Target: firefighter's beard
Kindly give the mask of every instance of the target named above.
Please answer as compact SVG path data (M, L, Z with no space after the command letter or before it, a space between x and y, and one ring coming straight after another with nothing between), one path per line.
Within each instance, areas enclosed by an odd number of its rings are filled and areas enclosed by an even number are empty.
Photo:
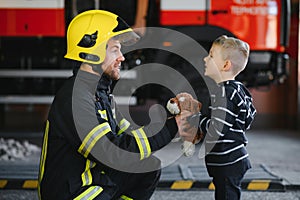
M113 80L119 80L120 78L120 68L114 68L109 75L109 77Z
M120 68L119 63L112 62L110 65L106 66L102 66L103 74L107 75L111 80L119 80L120 78Z

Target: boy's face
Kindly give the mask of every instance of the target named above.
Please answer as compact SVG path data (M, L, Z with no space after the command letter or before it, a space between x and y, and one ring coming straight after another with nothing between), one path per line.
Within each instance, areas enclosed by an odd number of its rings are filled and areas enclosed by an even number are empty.
M101 66L104 74L105 74L113 80L118 80L120 77L120 73L121 61L122 63L125 59L121 51L121 45L119 41L118 40L110 39L107 44L106 55L106 56Z
M221 73L220 73L223 68L224 64L225 66L225 61L222 57L222 54L221 47L218 45L213 44L211 48L208 55L204 58L205 64L205 71L204 75L209 77L216 81L217 83L221 78Z

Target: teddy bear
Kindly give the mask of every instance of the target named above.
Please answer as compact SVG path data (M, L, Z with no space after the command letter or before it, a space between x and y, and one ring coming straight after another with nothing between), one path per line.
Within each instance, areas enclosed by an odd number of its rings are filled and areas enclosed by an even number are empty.
M170 99L167 103L166 107L171 114L175 116L180 114L182 110L186 110L190 111L193 115L193 116L197 116L200 112L202 105L199 101L195 100L190 94L186 93L180 93L175 97ZM183 141L182 146L182 150L185 156L189 157L193 155L195 151L195 144L197 144L203 137L203 133L199 132L199 131L198 127L192 126L187 130L184 131L189 132L196 133L195 137L192 142L187 141Z

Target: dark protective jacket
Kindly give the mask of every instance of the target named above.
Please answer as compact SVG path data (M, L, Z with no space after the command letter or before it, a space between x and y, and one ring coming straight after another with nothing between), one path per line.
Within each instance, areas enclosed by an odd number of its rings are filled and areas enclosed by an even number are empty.
M151 124L145 127L141 127L135 130L131 129L127 121L121 117L119 122L114 118L109 97L107 79L101 79L99 83L100 77L84 71L79 70L76 76L69 78L58 92L52 104L46 125L42 152L40 162L39 183L38 190L40 199L46 200L75 199L81 199L88 196L94 198L107 188L112 188L117 187L114 176L117 176L118 172L124 172L128 173L139 172L141 173L153 170L157 170L159 163L154 163L151 154L169 143L177 132L177 126L174 119L167 120L163 125L159 125L162 130L156 130L157 124Z

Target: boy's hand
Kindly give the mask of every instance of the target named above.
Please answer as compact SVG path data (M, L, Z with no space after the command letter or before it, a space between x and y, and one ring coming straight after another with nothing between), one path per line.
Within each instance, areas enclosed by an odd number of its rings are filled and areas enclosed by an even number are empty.
M189 157L195 154L195 144L199 142L203 137L204 135L200 133L198 129L198 125L195 126L190 124L188 120L193 114L191 111L186 110L182 110L180 115L178 115L175 117L178 127L178 131L180 136L183 140L182 146L182 150L184 154L184 155Z
M200 132L199 127L198 129L199 120L199 116L192 115L191 111L183 110L180 115L176 116L176 120L178 127L179 131L179 135L186 141L193 142L191 143L195 144L199 142L204 138L204 134ZM192 120L192 123L190 120L192 116L197 119Z
M189 111L185 110L182 110L180 115L177 115L175 118L178 126L179 132L179 134L184 140L185 141L193 142L197 134L198 128L190 125L188 121L187 122L188 117L192 116L193 113Z

